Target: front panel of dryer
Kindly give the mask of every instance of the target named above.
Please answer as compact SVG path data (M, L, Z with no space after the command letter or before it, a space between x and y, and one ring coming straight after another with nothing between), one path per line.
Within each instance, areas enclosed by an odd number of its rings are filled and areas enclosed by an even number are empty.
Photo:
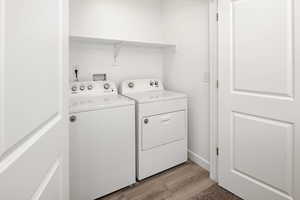
M185 111L177 111L156 115L145 117L142 118L142 150L148 150L153 148L171 143L175 141L181 140L185 138L186 134L186 115Z

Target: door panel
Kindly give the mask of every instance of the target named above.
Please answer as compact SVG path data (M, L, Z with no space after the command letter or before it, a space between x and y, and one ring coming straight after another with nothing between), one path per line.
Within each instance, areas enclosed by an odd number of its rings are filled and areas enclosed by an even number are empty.
M233 87L234 91L238 91L268 95L285 96L291 97L293 92L293 56L294 52L292 48L294 42L293 35L294 24L293 23L293 7L292 0L280 1L262 0L235 0L231 2L230 20L232 24L230 32L232 52L232 57ZM252 80L256 80L254 83Z
M5 150L15 144L27 135L31 133L37 128L42 126L59 113L60 95L60 85L61 63L60 54L61 26L60 22L62 17L60 11L61 2L59 0L51 1L45 1L31 0L29 1L5 0L5 39L4 52L5 50L4 97L5 133L3 138ZM35 113L28 117L28 113L31 113L34 108Z
M290 193L292 189L291 187L292 181L292 159L290 155L292 155L294 146L292 142L294 133L294 125L289 123L273 120L251 115L233 112L232 120L232 138L233 156L232 154L233 162L233 172L240 173L250 179L256 180L263 183L279 189L285 192Z
M299 163L300 159L299 149L300 145L299 127L300 123L300 92L299 47L299 30L300 20L299 16L300 4L293 0L220 0L219 5L220 18L219 23L219 68L220 88L219 93L220 97L219 140L220 149L219 164L219 181L220 185L247 200L269 199L275 200L300 199L299 191L300 183Z
M62 199L62 193L60 185L61 183L60 178L61 180L62 172L61 165L59 161L57 161L50 170L43 183L40 188L36 194L32 199L49 200Z
M184 139L186 131L186 111L178 111L176 112L168 113L152 116L147 117L143 119L142 124L142 146L143 150L147 150L155 147L173 142L177 140Z
M54 199L63 200L68 199L68 125L67 120L68 106L67 91L68 39L68 0L48 0L44 1L34 0L25 1L11 0L0 0L0 103L0 199L18 200L37 199Z
M0 189L5 188L6 192L0 192L0 199L31 199L34 195L34 193L38 193L41 189L46 189L44 182L50 182L46 180L48 175L52 179L51 173L51 169L55 165L62 165L61 154L60 152L63 147L56 144L58 139L65 139L58 130L58 129L62 127L58 127L50 131L49 133L47 129L42 136L38 135L36 137L32 138L26 142L26 144L17 149L10 154L8 158L4 159L1 163L0 174ZM19 192L11 192L16 190ZM57 123L58 119L54 122Z

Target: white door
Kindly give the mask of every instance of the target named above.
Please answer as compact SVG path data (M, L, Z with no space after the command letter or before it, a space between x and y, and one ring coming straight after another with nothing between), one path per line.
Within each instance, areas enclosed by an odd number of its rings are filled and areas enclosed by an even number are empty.
M247 200L300 200L300 194L300 2L296 0L219 0L220 19L219 24L219 59L220 81L220 124L219 128L220 138L219 179L220 185Z
M0 200L7 200L68 200L68 141L67 104L65 96L67 87L67 79L68 39L67 35L68 15L68 0L0 0Z

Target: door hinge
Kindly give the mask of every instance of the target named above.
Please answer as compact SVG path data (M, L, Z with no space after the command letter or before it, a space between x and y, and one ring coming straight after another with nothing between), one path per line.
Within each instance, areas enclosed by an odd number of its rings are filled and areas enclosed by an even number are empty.
M216 13L216 21L219 21L219 13Z
M216 155L219 156L219 148L217 146L216 151Z
M216 83L216 88L219 88L219 80L217 80Z

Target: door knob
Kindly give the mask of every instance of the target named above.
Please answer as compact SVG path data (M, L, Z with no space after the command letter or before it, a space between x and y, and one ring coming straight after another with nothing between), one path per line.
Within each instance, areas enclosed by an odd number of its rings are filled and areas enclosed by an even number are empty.
M149 120L150 119L144 119L144 124L148 124Z

